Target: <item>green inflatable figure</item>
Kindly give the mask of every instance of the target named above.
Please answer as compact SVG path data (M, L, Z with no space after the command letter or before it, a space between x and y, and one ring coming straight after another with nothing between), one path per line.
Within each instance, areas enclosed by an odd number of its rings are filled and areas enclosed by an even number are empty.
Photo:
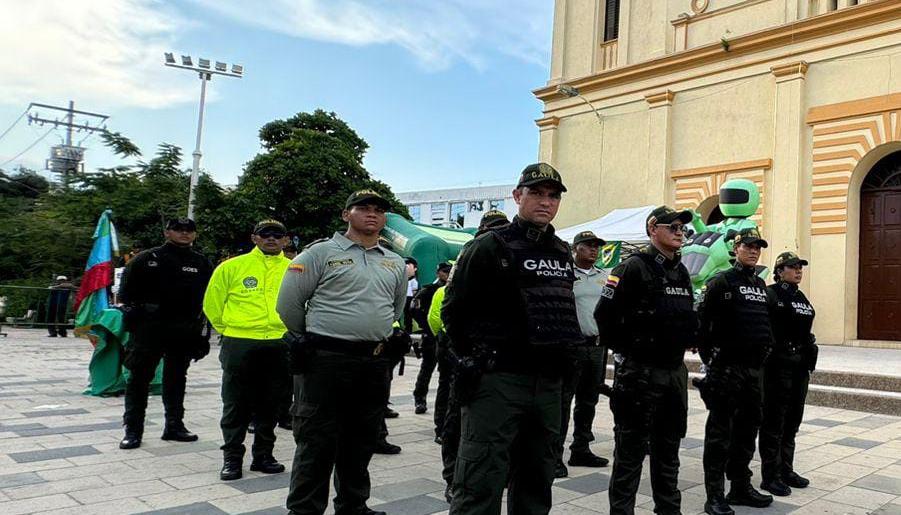
M718 273L731 267L733 256L733 237L739 230L750 228L757 228L757 223L749 219L758 210L760 199L759 190L754 182L746 179L733 179L724 183L719 192L719 209L726 218L721 222L707 226L698 213L693 212L692 226L695 232L687 240L682 250L682 261L691 275L696 298L701 288L707 281ZM765 279L768 274L768 268L758 265L758 275Z

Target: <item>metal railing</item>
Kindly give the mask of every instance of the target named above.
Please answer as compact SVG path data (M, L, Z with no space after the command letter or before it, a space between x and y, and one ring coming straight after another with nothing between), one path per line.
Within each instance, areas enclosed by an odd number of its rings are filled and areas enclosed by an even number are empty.
M54 327L62 329L74 327L74 314L72 306L76 293L76 289L64 288L56 288L20 285L0 284L0 326L34 328L47 328ZM58 299L51 299L51 292L60 292ZM64 307L61 301L65 302Z

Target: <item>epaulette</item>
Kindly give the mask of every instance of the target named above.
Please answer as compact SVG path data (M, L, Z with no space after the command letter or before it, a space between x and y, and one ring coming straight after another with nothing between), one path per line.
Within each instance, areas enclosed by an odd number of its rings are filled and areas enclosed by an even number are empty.
M311 242L305 246L304 245L303 250L307 250L313 246L319 243L321 243L329 240L331 239L327 237L323 237L323 238L318 239Z

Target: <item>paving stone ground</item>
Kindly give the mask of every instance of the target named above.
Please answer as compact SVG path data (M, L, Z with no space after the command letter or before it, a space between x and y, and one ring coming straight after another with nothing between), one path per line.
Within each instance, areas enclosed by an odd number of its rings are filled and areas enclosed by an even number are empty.
M218 349L190 369L186 402L188 427L200 436L200 441L189 445L159 441L163 411L159 397L151 398L144 444L139 450L121 451L117 446L121 432L122 399L83 396L91 347L84 339L51 339L39 330L10 329L8 338L0 338L0 515L31 513L82 514L162 513L183 514L283 514L289 474L267 476L245 470L244 480L226 483L217 480L221 461L218 421L220 414ZM781 499L765 510L736 509L738 514L901 514L901 418L808 405L798 441L796 469L811 479L811 486ZM411 392L419 364L411 359L406 374L393 382L392 399L401 416L388 422L391 441L404 447L398 456L375 456L370 467L373 488L370 506L395 514L445 513L439 448L433 441L431 415L414 415ZM554 483L554 514L608 513L607 488L610 470L570 467L570 477ZM682 444L680 481L683 492L683 513L702 513L704 497L701 457L706 412L695 392L690 393L689 433ZM600 408L593 451L610 458L613 446L610 411ZM275 455L289 467L294 446L290 433L279 429ZM653 505L646 464L636 513L652 514ZM759 479L759 461L751 466Z

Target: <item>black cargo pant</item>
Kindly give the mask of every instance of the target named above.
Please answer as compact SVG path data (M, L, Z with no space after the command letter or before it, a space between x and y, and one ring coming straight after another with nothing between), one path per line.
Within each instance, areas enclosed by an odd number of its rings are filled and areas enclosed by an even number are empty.
M317 350L310 359L307 372L294 377L295 401L292 407L294 437L296 444L290 487L286 505L295 514L323 514L328 503L329 481L334 468L336 494L334 505L336 515L358 514L363 508L370 494L370 481L368 467L384 414L387 398L388 362L372 356L359 356Z
M474 397L462 410L462 435L453 483L454 495L450 514L500 514L503 489L508 488L508 514L547 514L551 507L551 487L554 479L555 447L559 434L561 391L561 381L559 377L550 378L532 374L489 372L482 377Z
M439 434L442 438L441 453L443 466L442 475L447 485L452 485L453 481L460 441L461 429L461 407L456 397L455 390L455 369L449 355L444 354L443 360L439 363L439 367L444 364L445 370L440 372L447 382L447 408L444 414ZM439 394L442 387L439 382Z
M741 485L749 483L752 476L749 464L754 455L757 435L761 420L761 369L747 366L732 366L731 386L729 398L725 401L710 407L705 429L703 464L707 497L711 498L724 495L725 485L724 475L735 484Z
M143 431L149 391L149 386L155 375L159 361L163 360L162 397L165 413L166 425L181 424L184 416L184 401L186 385L186 377L197 336L159 331L135 331L126 351L124 363L130 374L125 393L125 403L124 424L132 431L140 435Z
M437 364L436 349L435 338L424 334L421 341L421 354L420 367L414 389L413 393L414 401L418 403L425 403L428 393L428 391L432 376Z
M795 438L802 420L809 381L809 372L801 361L800 356L796 355L786 359L775 355L769 358L763 370L763 408L759 439L759 448L762 465L761 470L763 482L777 479L783 479L793 471L793 461L795 446Z
M569 368L564 375L562 384L561 427L557 450L558 460L562 461L565 441L569 427L571 408L573 425L573 441L570 447L571 453L589 452L589 443L594 440L592 428L599 396L600 386L605 379L607 355L606 349L595 345L597 338L590 338L586 344L568 349ZM575 397L575 408L571 407Z
M656 514L680 514L681 494L678 488L678 475L680 463L678 454L680 441L685 435L687 422L687 370L684 364L672 369L652 366L628 358L618 365L614 381L614 393L609 403L614 416L615 450L609 490L610 514L632 514L641 476L643 462L650 446L651 483ZM635 377L643 377L639 383Z
M434 414L433 418L435 426L435 432L436 436L443 436L445 424L445 420L448 415L453 369L454 365L446 348L439 347L437 353L438 382L434 409Z
M222 337L219 358L223 370L221 391L223 410L220 425L225 443L220 447L226 459L232 458L241 459L245 453L244 441L248 424L254 419L255 427L252 455L254 460L272 455L275 439L274 429L276 422L278 402L287 386L287 348L282 339L262 340L228 337Z

